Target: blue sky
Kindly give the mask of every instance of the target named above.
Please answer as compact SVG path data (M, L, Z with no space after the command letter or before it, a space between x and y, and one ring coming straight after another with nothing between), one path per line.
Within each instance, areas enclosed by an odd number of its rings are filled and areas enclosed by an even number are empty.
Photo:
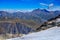
M55 9L59 10L60 8L60 0L0 0L0 10L4 9L8 9L21 10L29 10L39 8L45 9L43 8L47 9L50 5L50 10L57 10Z

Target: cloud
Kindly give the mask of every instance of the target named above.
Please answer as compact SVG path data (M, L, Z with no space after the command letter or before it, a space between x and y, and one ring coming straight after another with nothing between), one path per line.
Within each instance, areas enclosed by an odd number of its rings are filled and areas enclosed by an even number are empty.
M53 8L54 4L52 3L48 5L48 9L49 9Z
M50 6L48 7L51 7L55 5L52 3L48 5Z
M44 3L40 3L40 5L47 6L48 6L48 5Z
M48 4L42 3L40 3L40 5L45 6L49 7L47 8L49 9L53 7L55 5L52 3Z
M49 4L49 5L44 3L40 3L40 5L47 6L54 6L54 4L53 3Z

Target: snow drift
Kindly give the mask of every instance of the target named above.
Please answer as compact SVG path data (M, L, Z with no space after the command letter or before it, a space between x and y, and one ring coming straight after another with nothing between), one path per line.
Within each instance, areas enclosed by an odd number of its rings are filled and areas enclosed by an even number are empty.
M20 37L9 39L6 40L60 40L60 27L56 27L58 26L51 28L46 30L34 33L31 33L20 38Z

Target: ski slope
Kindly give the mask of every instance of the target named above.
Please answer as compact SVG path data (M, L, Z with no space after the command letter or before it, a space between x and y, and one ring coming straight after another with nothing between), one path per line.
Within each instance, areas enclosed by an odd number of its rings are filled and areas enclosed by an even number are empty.
M9 39L6 40L60 40L60 27L56 27L58 26L45 30L39 32L33 33L27 34L29 35L24 35L24 36L20 38L20 37Z

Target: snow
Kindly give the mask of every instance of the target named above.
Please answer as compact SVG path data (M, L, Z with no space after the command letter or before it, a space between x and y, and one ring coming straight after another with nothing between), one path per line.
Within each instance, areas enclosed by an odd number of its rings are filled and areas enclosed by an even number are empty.
M27 34L29 35L24 35L24 36L20 38L20 37L9 39L6 40L60 40L60 27L54 27L52 28L38 32Z
M56 22L60 22L60 18L59 17L56 21Z

